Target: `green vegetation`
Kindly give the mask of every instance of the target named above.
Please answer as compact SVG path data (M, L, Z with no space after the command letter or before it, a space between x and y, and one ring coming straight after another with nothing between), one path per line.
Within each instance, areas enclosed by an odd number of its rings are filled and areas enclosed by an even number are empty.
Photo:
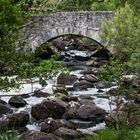
M139 45L140 40L139 35L140 37L140 30L139 32L140 26L140 19L134 15L134 14L133 10L131 10L129 5L125 5L125 7L118 10L114 19L110 21L106 21L102 28L101 37L106 44L106 47L110 49L118 60L125 61L129 59L131 55L136 49L140 47L140 43Z
M113 57L108 64L103 66L102 69L101 79L106 83L108 84L112 82L116 83L118 87L115 93L112 95L116 97L116 102L117 108L114 115L115 115L115 125L116 129L119 129L122 123L120 119L119 114L121 108L120 101L124 98L128 100L133 100L134 101L137 97L138 99L138 92L137 88L133 88L133 83L139 79L140 61L140 55L139 51L140 45L140 38L139 40L140 32L140 21L139 16L136 16L133 11L128 4L125 4L125 8L121 8L116 12L116 16L110 21L106 21L102 28L100 36L105 43L107 48L112 51L113 55ZM136 125L138 124L137 120L138 120L139 115L139 110L136 104L130 104L126 106L125 114L126 112L127 114L126 121L123 122L130 126L135 124ZM123 79L124 75L136 75L132 78L124 78Z
M97 10L104 11L116 11L116 15L114 19L110 21L106 21L101 30L101 35L102 40L106 43L106 47L112 52L114 57L107 64L102 67L102 73L101 77L103 81L106 84L113 82L117 83L118 88L113 96L117 97L116 104L118 107L115 113L116 117L115 124L115 128L108 128L98 133L98 135L88 138L88 140L139 140L140 134L140 128L131 126L137 125L137 119L139 116L139 109L134 104L130 104L126 109L127 117L126 121L122 123L127 123L127 127L122 127L118 114L120 110L119 102L122 98L129 99L133 101L138 97L138 93L137 88L135 89L132 88L132 82L140 78L140 11L140 1L138 0L72 0L0 0L0 76L18 75L16 78L9 79L5 77L0 78L0 90L4 89L9 90L12 88L19 88L23 79L28 79L33 86L34 81L34 77L38 77L38 82L43 86L47 85L46 84L45 80L52 77L57 75L60 71L65 73L65 68L62 67L62 63L56 63L57 55L52 57L49 61L41 60L40 57L42 53L47 53L49 47L53 47L49 44L47 44L47 50L46 45L42 45L40 49L39 47L34 55L31 50L26 50L26 53L21 54L18 52L25 50L24 42L21 41L20 38L19 30L24 24L27 18L31 15L38 15L47 14L60 11L87 11L91 10L93 11ZM0 140L17 140L17 133L12 131L12 132L6 131L8 132L2 132L0 136ZM123 75L132 74L136 76L136 78L131 80L127 80L127 86L122 84ZM59 95L59 98L65 98L65 95L63 93ZM85 41L85 44L90 43Z
M24 78L29 79L32 84L32 78L38 76L40 83L43 87L45 79L49 78L56 75L59 72L64 70L61 63L58 63L54 61L57 59L56 56L50 59L50 61L46 62L39 59L37 58L36 60L36 54L32 53L33 52L29 49L25 49L24 44L25 43L18 39L20 39L19 29L23 26L24 22L29 15L31 15L31 7L32 7L34 3L30 1L22 1L18 0L14 1L8 0L4 0L0 1L0 75L2 76L17 75L17 77L15 78L10 79L6 77L4 78L0 78L0 90L9 90L12 88L19 88L19 85L24 84L19 80L26 79ZM36 64L37 67L33 66Z
M131 128L123 127L118 130L113 129L115 128L106 128L106 129L99 132L98 134L91 137L87 138L87 140L139 140L140 136L140 128Z
M9 0L1 0L0 3L0 70L2 74L5 70L4 68L9 66L12 62L12 58L14 57L15 50L17 47L15 43L17 39L18 35L18 30L19 28L23 23L22 11L20 10L18 4L13 3Z
M19 134L15 131L8 130L10 131L6 130L8 131L4 131L0 133L0 140L19 140L18 135Z
M40 14L45 12L45 14L48 13L64 11L115 11L120 8L125 6L126 3L130 5L130 7L134 10L136 15L139 15L140 11L140 4L139 0L35 0L37 1L31 0L30 2L30 6L33 6L32 11L35 15L35 11L36 12Z
M91 6L91 10L96 11L114 11L118 8L117 7L115 0L104 0L103 2L97 3L97 2L92 4Z

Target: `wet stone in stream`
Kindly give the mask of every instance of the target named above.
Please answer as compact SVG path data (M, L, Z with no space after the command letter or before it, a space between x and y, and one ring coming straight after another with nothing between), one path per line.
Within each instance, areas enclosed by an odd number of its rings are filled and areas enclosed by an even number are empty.
M31 112L31 113L34 118L38 120L43 119L47 119L45 118L51 117L55 119L60 119L65 112L67 108L67 104L61 100L56 99L52 100L46 99L48 100L45 100L39 104L36 104L36 105L32 107Z
M10 105L18 108L20 107L24 107L27 103L23 98L22 96L14 96L10 98L8 102Z

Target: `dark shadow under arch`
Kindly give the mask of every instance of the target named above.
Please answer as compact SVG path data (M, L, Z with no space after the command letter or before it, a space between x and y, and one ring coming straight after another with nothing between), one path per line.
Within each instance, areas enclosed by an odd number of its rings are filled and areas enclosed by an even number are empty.
M95 40L89 37L82 35L76 34L64 34L62 35L56 36L46 41L46 42L50 42L60 37L69 36L70 35L70 36L83 37L87 38L91 40L97 44L98 45L102 47L103 49L104 47L102 44ZM45 42L44 41L44 43L45 43Z

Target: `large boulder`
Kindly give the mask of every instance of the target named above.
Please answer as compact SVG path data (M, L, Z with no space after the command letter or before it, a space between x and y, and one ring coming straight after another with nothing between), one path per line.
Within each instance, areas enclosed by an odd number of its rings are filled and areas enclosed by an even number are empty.
M92 103L88 103L90 104L84 104L77 110L77 114L80 119L88 121L94 121L92 122L98 123L103 122L106 114L105 110L102 109L98 107L94 104Z
M47 134L42 132L34 131L30 131L23 133L20 137L21 140L64 140L62 138L55 136L57 135L51 134Z
M9 113L12 113L14 111L11 109L8 106L7 104L1 101L2 103L0 103L0 116L4 114L9 114ZM3 104L4 103L4 104Z
M34 105L31 109L31 114L34 118L38 120L43 119L47 119L45 118L51 117L55 119L60 119L65 112L67 108L67 104L61 100L57 99L47 99L43 101L39 104Z
M11 125L19 127L23 127L27 125L29 121L29 116L28 112L23 111L19 113L14 113L8 116L7 115L7 119L9 119L9 125Z
M55 130L54 134L60 137L63 137L65 139L71 139L83 137L83 134L80 132L76 130L69 129L64 127L62 127L58 128L57 130Z
M0 130L4 129L7 128L5 129L13 128L17 128L24 127L28 124L29 120L29 114L26 112L25 111L18 113L14 113L1 118L0 119Z
M60 74L57 79L57 84L71 85L75 83L77 80L78 79L76 75L71 75L67 74L63 75L65 74Z
M10 98L8 102L9 104L13 106L18 108L19 107L23 107L27 104L25 100L24 100L22 96L14 96Z

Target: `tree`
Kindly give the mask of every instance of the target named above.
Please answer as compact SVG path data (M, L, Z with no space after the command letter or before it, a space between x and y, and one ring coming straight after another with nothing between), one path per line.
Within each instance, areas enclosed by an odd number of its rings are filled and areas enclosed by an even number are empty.
M0 75L5 75L7 76L15 74L18 76L15 78L9 79L8 77L2 78L0 78L0 90L5 89L7 89L17 87L17 89L21 83L22 85L22 81L18 81L24 78L30 79L31 83L33 77L37 76L39 77L39 81L41 85L44 85L44 82L46 79L56 75L59 72L63 71L62 66L60 63L56 63L54 57L49 60L51 61L45 62L40 60L37 64L37 67L34 66L35 60L35 54L34 54L29 50L25 53L20 54L20 53L16 51L19 50L23 48L25 50L24 46L20 40L19 42L20 35L19 31L20 27L24 24L24 20L30 15L30 9L33 5L32 1L30 4L31 0L27 0L23 1L19 0L12 0L14 1L8 0L1 0L0 3Z
M140 1L138 0L115 0L116 7L121 8L119 7L124 7L126 3L130 5L131 9L133 9L134 13L134 14L139 16L140 12Z
M91 10L96 11L115 11L117 8L117 4L116 6L115 0L104 0L104 1L99 3L97 2L93 3L91 6Z
M91 5L95 2L99 3L105 1L103 0L39 0L35 3L38 3L37 7L39 4L39 10L42 11L42 10L47 12L48 13L56 12L65 11L90 11L91 9Z
M133 10L135 15L139 16L140 14L140 1L138 0L103 0L105 1L98 3L100 2L94 2L91 6L91 10L96 11L115 11L123 7L125 7L125 4L129 4L131 9Z
M5 72L10 71L11 65L16 56L15 54L17 49L21 48L21 44L22 45L20 41L20 45L18 41L20 35L19 32L19 28L24 24L24 20L29 16L29 11L28 13L27 6L29 10L29 5L26 0L23 1L19 0L1 0L0 3L0 74Z
M116 58L117 58L121 61L127 61L135 50L140 47L140 40L139 35L140 37L140 30L139 32L140 26L140 19L137 17L135 15L133 11L130 7L130 6L126 4L125 7L117 11L115 16L112 20L108 21L106 21L102 27L100 35L102 39L105 43L107 48L111 50L114 54Z

